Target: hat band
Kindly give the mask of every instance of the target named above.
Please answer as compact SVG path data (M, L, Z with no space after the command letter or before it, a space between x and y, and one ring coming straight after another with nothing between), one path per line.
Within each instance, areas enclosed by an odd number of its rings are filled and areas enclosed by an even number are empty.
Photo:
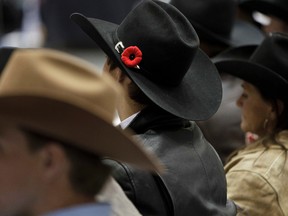
M124 51L125 48L122 41L120 41L114 46L116 47L114 47L116 51L120 54Z
M114 50L121 56L120 58L120 62L122 61L123 65L131 69L137 69L135 70L131 70L136 73L140 71L142 75L154 83L158 83L159 85L172 86L177 86L182 82L183 78L186 73L181 76L181 73L178 73L176 77L175 76L165 79L163 79L163 77L161 73L151 73L148 69L147 71L147 66L149 59L145 58L145 64L143 60L142 62L142 51L136 46L128 46L126 49L125 45L122 40L118 37L117 32L116 30L112 35L112 39L114 44ZM140 57L140 61L135 63L135 62L128 57L132 57L132 59L136 56L137 56L137 52L141 52L141 54L137 57ZM149 54L145 53L145 57ZM141 61L141 69L139 64ZM129 64L132 63L132 65ZM166 76L167 78L167 73Z

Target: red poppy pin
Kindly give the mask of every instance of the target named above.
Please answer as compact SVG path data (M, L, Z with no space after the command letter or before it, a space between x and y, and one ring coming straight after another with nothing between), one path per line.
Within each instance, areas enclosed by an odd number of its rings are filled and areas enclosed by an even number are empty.
M142 53L140 49L136 46L130 46L126 48L121 55L121 59L124 64L128 67L136 68L140 69L139 68L138 64L141 62L142 58Z

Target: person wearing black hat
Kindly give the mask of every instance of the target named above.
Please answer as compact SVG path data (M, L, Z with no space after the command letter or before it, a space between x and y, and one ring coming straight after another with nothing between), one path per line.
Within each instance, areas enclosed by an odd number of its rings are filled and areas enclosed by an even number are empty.
M107 54L108 58L104 66L104 71L111 74L124 88L125 94L120 103L118 110L121 121L120 126L125 130L132 130L139 135L135 137L141 140L146 148L156 153L166 167L166 173L154 175L134 169L126 164L111 160L106 162L118 168L114 176L134 204L143 215L166 215L185 216L190 214L199 215L236 215L235 205L231 201L227 202L226 183L223 167L216 152L203 136L200 130L193 120L202 120L211 117L217 110L221 101L222 90L220 77L213 63L199 48L199 39L193 27L184 15L172 5L159 1L145 0L130 12L120 25L93 18L88 18L78 13L72 14L71 19L79 25L97 44Z
M245 132L250 132L257 135L258 139L233 154L225 167L228 189L228 197L235 201L244 211L248 215L288 215L288 190L286 184L288 173L288 107L288 66L287 62L288 54L288 35L281 33L271 33L266 38L256 49L247 60L241 60L225 56L219 56L215 62L218 70L226 72L243 80L242 84L243 92L241 96L237 99L237 104L241 111L241 129Z
M264 32L261 31L253 25L236 17L237 3L233 0L189 0L171 0L170 4L171 4L178 8L189 20L194 27L200 39L200 47L211 58L231 47L235 47L243 45L252 45L259 44L264 38ZM223 94L222 101L218 110L211 118L205 121L199 121L197 122L207 140L211 143L219 155L224 165L229 154L243 145L245 139L245 135L238 126L240 122L240 113L235 105L234 100L240 93L241 90L238 86L239 80L224 73L220 73L222 82Z

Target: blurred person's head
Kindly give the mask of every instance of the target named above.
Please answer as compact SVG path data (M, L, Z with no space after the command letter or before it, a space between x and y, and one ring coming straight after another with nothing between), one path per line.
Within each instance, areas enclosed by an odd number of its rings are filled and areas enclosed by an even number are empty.
M38 215L55 210L85 203L94 202L94 196L100 191L110 174L110 169L101 161L104 156L136 165L140 168L158 171L159 167L154 160L153 156L149 154L130 138L130 134L126 134L112 126L117 101L122 89L108 76L102 76L89 64L69 55L57 51L42 49L17 49L12 52L8 52L8 60L1 75L0 94L0 152L1 156L0 165L0 216L29 215Z
M279 32L288 33L288 2L285 0L238 0L239 8L244 12L251 15L249 16L260 26L263 31L267 33L272 32Z
M286 34L276 33L268 35L264 41L257 47L248 60L242 60L229 58L220 58L215 63L219 70L243 79L243 85L242 83L243 92L237 101L237 104L240 108L242 112L242 116L241 127L244 132L251 132L256 134L261 137L274 135L281 131L288 129L288 99L287 95L288 85L288 65L286 60L288 57L288 37Z
M208 56L212 57L229 47L244 45L259 44L263 40L264 36L260 30L249 23L245 21L241 20L236 17L237 13L237 3L233 0L217 0L219 1L211 0L206 1L200 0L171 0L170 4L171 4L178 8L189 20L194 27L200 39L200 48L208 54Z

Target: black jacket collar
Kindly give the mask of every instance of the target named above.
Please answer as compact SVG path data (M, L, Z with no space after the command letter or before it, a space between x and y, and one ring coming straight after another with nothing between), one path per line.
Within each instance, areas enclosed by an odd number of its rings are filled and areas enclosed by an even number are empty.
M157 106L149 106L142 110L132 121L129 125L129 128L133 130L135 134L140 134L145 132L150 129L157 130L168 130L190 126L190 122L188 120L180 118L164 110Z

